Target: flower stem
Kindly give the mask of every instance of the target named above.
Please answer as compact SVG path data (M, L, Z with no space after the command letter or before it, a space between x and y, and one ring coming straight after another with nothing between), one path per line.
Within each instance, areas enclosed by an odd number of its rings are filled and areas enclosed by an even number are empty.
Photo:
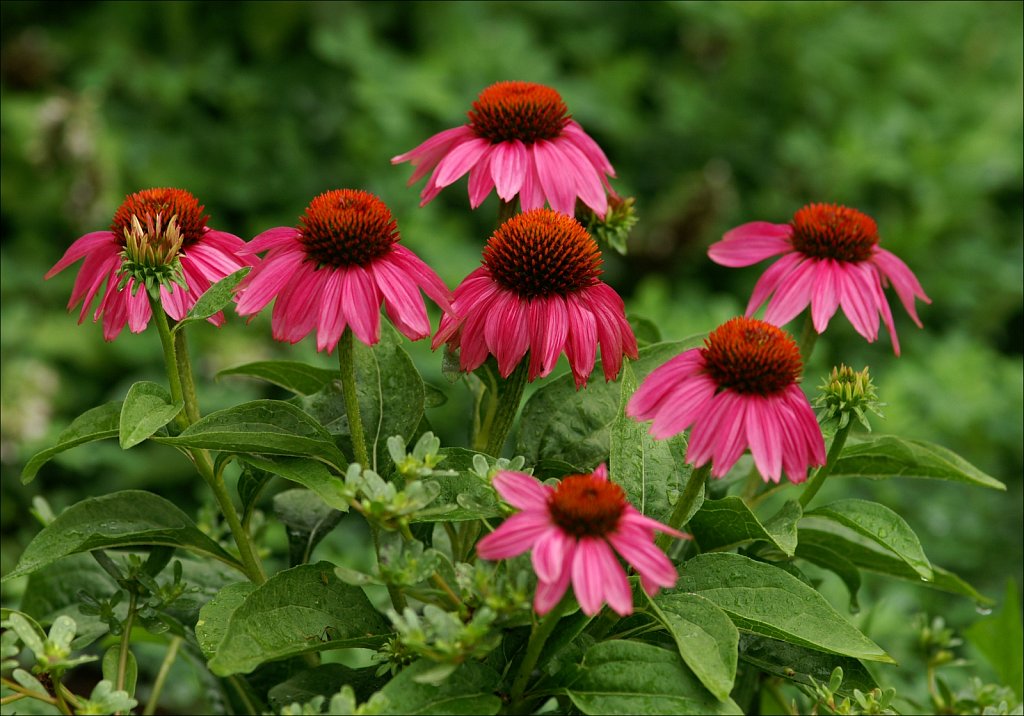
M511 202L507 202L500 200L498 211L498 225L501 225L517 213L517 201L514 197Z
M267 578L249 534L242 525L230 495L224 482L222 474L215 472L208 454L205 450L193 450L194 464L201 475L213 491L238 548L247 575L252 582L258 585L265 583Z
M123 625L123 629L119 653L115 690L119 691L124 690L126 678L128 658L130 651L131 632L136 611L137 595L134 591L130 591L128 610L125 621Z
M851 427L851 422L837 430L828 452L825 465L819 468L810 480L800 497L799 502L802 508L806 507L820 489L831 472L844 446Z
M494 391L488 400L495 403L489 411L494 410L483 423L480 431L476 437L474 448L496 458L500 456L509 432L518 411L527 380L529 361L524 357L508 377L502 381L495 373L498 382L495 386L487 388Z
M683 493L681 494L667 523L671 527L681 529L685 523L710 473L711 463L710 462L692 471ZM672 535L663 533L656 539L656 545L663 550L671 543Z
M178 650L182 642L182 637L174 636L171 640L166 654L153 684L151 693L143 712L143 716L151 716L155 713L162 690L164 686L171 667L176 658Z
M805 369L817 341L818 333L814 326L813 320L810 308L805 311L805 319L798 345L803 365Z
M372 469L376 467L370 463L365 439L356 389L356 380L353 350L353 334L350 327L346 327L338 344L338 356L343 398L349 425L355 461L365 469Z
M538 622L534 624L527 646L526 653L515 678L510 695L512 707L519 705L526 687L537 664L538 659L545 644L564 613L564 606L567 600L563 600Z
M179 328L174 334L175 351L178 370L181 382L185 413L191 423L198 421L201 415L199 410L193 374L191 367L186 335L183 329Z
M149 300L154 322L157 328L163 350L166 371L172 403L184 402L183 389L179 369L175 340L171 333L167 318L162 305L159 300L150 295ZM174 419L178 426L179 430L189 426L190 422L186 412L181 411Z

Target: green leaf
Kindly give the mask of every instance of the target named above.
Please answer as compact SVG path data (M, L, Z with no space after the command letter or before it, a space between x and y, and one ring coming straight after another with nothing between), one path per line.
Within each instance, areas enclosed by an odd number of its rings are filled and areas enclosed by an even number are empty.
M627 640L616 640L598 643L587 650L573 680L565 688L565 692L580 711L586 714L741 714L740 708L730 699L720 702L708 692L686 667L679 654L653 645Z
M674 508L668 497L671 492L679 493L684 478L688 479L693 469L685 463L686 442L682 434L667 440L656 440L648 433L647 426L626 415L627 403L637 388L637 379L628 361L622 368L618 413L611 426L609 469L611 479L622 486L630 502L642 513L662 522L667 522Z
M1013 579L1008 579L1002 607L999 611L976 622L969 627L964 632L970 643L980 651L999 675L1000 682L1012 688L1019 699L1024 698L1024 654L1021 649L1021 645L1024 641L1024 629L1022 625L1020 605L1016 584Z
M171 397L167 389L158 384L146 381L133 383L122 405L119 422L119 441L122 449L129 449L148 438L175 418L183 407L183 402L172 403Z
M425 395L423 382L411 359L402 346L402 337L386 321L382 326L380 342L372 348L358 340L354 341L353 359L355 364L357 396L369 455L373 463L369 467L382 476L388 476L392 463L387 446L387 439L394 435L412 438L424 412ZM350 445L351 438L340 383L331 382L315 394L298 399L299 405L322 424L333 435L340 437L344 447Z
M619 414L620 386L615 382L602 382L599 367L585 389L577 390L571 374L566 374L548 382L535 391L525 405L521 414L515 452L526 457L530 465L545 459L555 459L589 470L609 458L611 428ZM684 350L700 344L704 336L695 336L679 342L659 343L639 349L639 360L630 363L638 384L648 373Z
M727 553L701 554L687 562L676 587L667 594L694 593L706 598L728 614L739 629L815 649L866 660L894 663L891 657L847 621L815 590L781 569L737 554Z
M858 597L859 589L861 585L861 579L858 567L845 556L826 547L815 543L799 543L796 549L796 556L833 572L843 581L850 595L850 608L854 611L859 610Z
M697 595L660 593L653 598L647 597L655 616L664 624L675 641L681 657L705 687L720 701L726 701L733 687L736 674L739 633L728 616L711 602Z
M6 580L27 574L68 555L102 548L158 545L180 547L220 560L233 567L242 569L238 562L198 528L189 517L172 503L152 493L136 490L128 490L93 498L88 498L69 507L36 535L23 552L17 566L2 579Z
M276 360L278 361L257 361L221 370L216 376L246 376L258 378L283 388L297 395L312 395L339 378L338 370L325 369L294 361Z
M834 502L807 512L809 516L825 517L852 529L896 554L926 581L932 580L934 576L930 563L924 553L919 540L907 523L894 511L878 503L856 499L847 499Z
M878 436L847 445L836 462L830 475L848 477L865 477L871 479L884 479L896 477L935 479L966 483L1005 491L1006 487L1002 482L988 475L953 452L941 446L920 440L905 439L894 436Z
M315 492L307 489L290 489L275 495L273 501L274 512L285 526L289 544L289 555L290 565L294 566L308 562L314 548L335 527L344 514L326 504Z
M754 541L767 541L788 556L793 556L796 545L796 522L800 514L799 504L789 500L780 511L769 523L773 529L762 523L739 496L727 496L716 500L705 500L700 510L691 517L687 528L692 534L703 552L723 550Z
M257 400L212 413L204 417L174 437L158 437L153 440L171 445L247 453L306 456L319 458L339 466L347 464L329 433L313 418L294 405L283 401L269 400Z
M982 606L991 604L992 600L980 593L958 576L933 564L933 580L925 580L909 565L891 551L874 541L863 536L858 532L828 518L805 515L799 526L799 544L822 547L843 556L858 568L910 581L920 585L969 597Z
M247 524L255 508L258 500L266 486L271 481L273 474L257 467L246 463L242 461L240 474L237 484L237 491L242 505L242 524ZM220 456L223 460L225 453ZM316 464L322 464L312 460ZM297 459L295 458L283 458L287 459Z
M493 468L495 461L493 457L462 448L441 448L439 453L446 456L436 469L455 471L456 475L438 475L425 478L426 481L437 483L441 491L432 504L435 509L413 515L411 522L456 522L481 519L486 519L502 516L502 511L494 492L473 470L474 460L484 460L489 468ZM454 506L454 509L444 509L445 506Z
M835 655L744 632L740 637L739 658L773 675L788 679L796 683L812 686L811 678L820 683L828 683L833 670L838 666L843 669L844 679L837 693L845 697L853 698L855 689L865 693L877 687L877 683L861 662L852 658Z
M344 512L349 509L349 503L343 491L344 481L321 462L310 458L279 456L261 456L247 455L240 458L243 462L262 471L276 475L305 487L314 492L328 505L334 509Z
M80 415L63 431L59 434L55 445L37 453L26 463L21 475L22 483L26 484L32 481L42 466L56 455L79 445L98 440L118 437L122 405L122 401L114 401L91 409Z
M214 283L205 291L185 317L174 326L172 331L176 332L189 323L206 320L225 308L232 300L239 284L246 275L251 271L251 267L246 266Z
M385 681L374 675L375 668L355 669L336 663L327 663L312 669L304 670L268 690L267 697L270 705L277 711L294 703L304 703L318 696L322 696L329 700L344 685L352 686L359 701L366 701Z
M225 633L209 663L210 670L219 676L250 672L262 663L286 658L314 651L355 647L376 648L390 629L384 619L372 606L361 589L344 584L336 577L332 563L320 562L313 565L303 565L280 572L246 596L243 602L231 613Z
M102 670L103 678L110 681L112 685L117 683L117 677L119 669L120 643L110 647L103 656L102 663ZM129 650L127 654L125 676L123 691L127 693L129 697L134 695L138 676L138 666L134 654Z
M227 631L231 616L242 604L249 595L257 589L256 585L250 582L236 582L225 586L205 605L200 609L199 618L195 627L196 638L204 655L209 659L215 654Z
M488 666L472 660L463 664L440 684L420 683L416 678L433 669L437 664L426 659L421 659L403 670L379 692L388 698L386 709L381 713L418 715L435 714L470 715L475 714L488 715L497 714L502 705L501 699L493 693L501 680L500 675Z

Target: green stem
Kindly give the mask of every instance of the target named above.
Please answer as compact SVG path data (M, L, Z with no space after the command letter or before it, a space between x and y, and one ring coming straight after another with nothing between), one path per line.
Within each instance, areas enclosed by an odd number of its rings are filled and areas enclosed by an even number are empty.
M207 451L198 449L192 451L195 466L213 492L235 541L247 575L252 582L258 585L265 583L267 579L261 562L249 534L242 525L234 504L221 474L215 472Z
M174 332L175 351L178 371L181 382L185 413L191 423L197 422L201 416L198 404L193 373L191 367L186 335L182 327Z
M831 472L844 446L851 427L851 422L837 431L828 452L825 465L818 469L799 498L799 502L802 508L806 508L808 504L818 492Z
M710 473L711 463L709 462L704 465L692 471L683 493L679 497L667 524L675 529L682 529L706 481L707 477ZM661 533L656 542L657 546L663 550L667 548L673 538L670 534Z
M816 344L818 333L814 327L813 320L810 308L805 311L805 319L801 334L799 341L799 349L803 366L805 369Z
M406 599L400 588L391 584L385 584L393 606L400 615L407 605ZM374 549L379 565L381 549L380 551L379 526L371 522L369 525L374 545Z
M59 677L54 678L53 687L56 703L55 705L62 714L70 715L74 713L73 709L69 705L66 700L63 693L63 688Z
M124 622L119 654L115 690L124 690L127 669L128 657L130 653L130 644L132 627L136 611L137 595L134 591L130 591L130 599L126 618Z
M526 653L513 683L510 695L512 707L515 707L520 704L527 685L537 664L538 659L544 646L564 612L564 606L567 600L563 600L538 622L534 624L527 646Z
M143 712L143 716L151 716L155 713L158 703L158 701L172 665L176 658L178 650L182 642L182 637L175 636L171 640L166 654L153 684L151 693Z
M154 322L157 328L163 350L166 374L167 374L172 403L184 402L183 391L175 345L175 340L172 334L162 304L150 294L149 299ZM174 419L180 430L188 427L191 421L183 409Z
M370 463L365 439L356 389L356 379L353 352L353 334L350 327L346 327L338 344L338 358L343 397L350 430L355 461L365 469L373 469L374 465Z
M500 200L498 212L498 224L499 226L512 217L517 213L517 200L513 199L511 202L507 202Z
M474 448L494 457L499 458L518 411L527 380L529 366L528 359L524 357L510 375L496 387L490 399L496 402L490 424L485 424L478 435Z

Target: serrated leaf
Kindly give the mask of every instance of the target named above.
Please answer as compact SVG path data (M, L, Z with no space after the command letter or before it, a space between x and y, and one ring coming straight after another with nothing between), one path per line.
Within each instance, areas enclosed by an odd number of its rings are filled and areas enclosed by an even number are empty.
M687 562L677 585L669 594L691 592L706 598L728 614L739 629L819 650L866 660L894 663L888 654L849 623L815 590L778 567L732 553L701 554Z
M602 382L597 375L591 378L586 388L577 391L571 373L547 382L534 392L524 406L520 419L515 452L526 457L529 465L545 459L555 459L589 470L609 458L611 428L618 415L620 399L620 386L618 381ZM699 344L704 336L695 336L679 342L659 343L640 349L638 360L630 364L639 384L649 372L684 350Z
M119 442L122 449L128 449L147 439L174 419L183 408L183 401L173 403L169 392L161 385L146 381L139 381L131 386L122 405L119 422Z
M697 595L660 593L653 598L647 597L655 615L669 631L676 643L680 656L701 682L719 701L726 701L733 688L737 665L737 649L739 633L726 613L707 600Z
M240 457L243 462L268 473L273 474L312 490L328 505L334 509L344 512L348 510L350 505L343 491L343 480L320 461L309 458L280 456L263 456L248 455Z
M866 693L878 686L868 670L856 659L835 655L748 633L741 633L738 658L771 674L801 684L812 686L812 678L819 683L828 683L831 673L837 666L842 668L844 677L842 684L836 693L844 697L853 698L854 689Z
M878 503L856 499L847 499L830 503L806 513L810 516L825 517L846 526L891 551L910 566L923 580L931 580L934 575L929 561L924 553L919 540L905 520L892 510Z
M246 376L261 379L297 394L305 396L314 394L333 381L339 379L339 373L337 369L332 370L318 367L295 361L275 360L277 361L257 361L225 369L218 372L217 377L228 376Z
M758 540L769 542L785 554L792 556L796 546L796 520L799 516L799 504L793 501L787 502L780 513L775 516L771 531L759 520L739 496L728 496L715 500L705 500L702 507L689 521L688 528L703 552L722 550Z
M461 665L439 684L420 683L417 678L433 669L437 665L426 659L421 659L403 670L379 691L389 699L383 714L398 714L421 715L435 714L470 715L474 714L489 715L497 714L502 706L501 699L494 693L501 679L498 673L486 665L470 660Z
M720 702L706 690L684 664L679 654L653 645L627 640L615 640L598 643L588 649L572 681L564 690L577 708L585 714L742 714L740 707L730 699Z
M212 413L204 417L174 437L155 437L156 441L172 445L244 453L306 456L325 460L339 466L346 463L329 433L312 417L288 402L273 400L257 400Z
M805 515L799 526L799 540L801 545L810 544L824 547L842 555L859 568L911 581L920 585L969 597L980 605L992 604L992 600L979 592L958 576L933 564L933 579L929 581L923 580L913 568L889 550L853 530L830 519Z
M23 469L21 477L23 485L32 481L42 466L56 455L79 445L98 440L118 437L122 405L122 401L114 401L91 409L80 415L63 431L59 434L55 445L37 453L30 458Z
M246 596L243 602L231 613L226 631L209 664L211 671L219 676L250 672L262 663L287 658L309 652L353 647L376 648L390 629L384 619L372 606L361 589L345 584L338 579L330 562L320 562L312 565L303 565L280 572Z
M625 414L626 406L637 387L637 379L628 361L623 365L620 381L620 395L618 413L610 429L610 445L609 470L611 479L622 486L630 502L642 513L662 522L667 522L674 508L668 498L671 491L680 492L682 485L692 472L692 468L685 462L686 442L682 434L666 440L656 440L649 434L646 426ZM695 504L695 510L702 500L702 494Z
M221 311L231 302L242 279L251 271L251 267L246 266L214 283L201 295L192 308L173 328L174 333L181 330L183 326L193 322L206 320Z
M168 500L146 491L127 490L93 498L88 498L69 507L36 535L23 552L17 566L2 579L6 580L27 574L68 555L102 548L157 545L179 547L216 559L241 570L239 562L201 531L188 516Z
M946 480L971 484L1006 491L1006 485L987 474L946 448L926 441L901 438L894 436L878 436L846 445L832 469L831 476L852 477L863 477L871 479L885 479L897 477Z

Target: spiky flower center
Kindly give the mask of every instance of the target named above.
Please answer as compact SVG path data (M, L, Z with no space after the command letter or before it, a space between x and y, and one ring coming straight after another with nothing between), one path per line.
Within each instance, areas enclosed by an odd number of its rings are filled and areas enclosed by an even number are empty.
M146 239L149 243L158 245L169 244L180 239L180 246L187 247L199 240L205 232L208 216L203 215L204 208L190 192L173 188L155 188L140 191L129 195L115 213L110 229L123 246L127 237L135 233L137 221L141 229L146 229ZM172 237L164 235L173 224L178 236Z
M793 229L792 243L796 250L808 256L824 259L828 258L849 262L861 262L870 258L879 239L876 221L858 210L835 204L816 204L812 203L795 212L791 225Z
M360 190L341 189L326 192L313 199L300 219L300 239L308 258L319 267L343 268L354 265L365 266L387 253L399 238L397 223L387 206L373 194Z
M595 241L574 218L545 208L540 208L516 215L501 225L490 238L483 252L483 262L499 285L527 299L551 295L566 295L596 283L601 273L601 254Z
M609 481L599 479L588 473L564 477L547 500L550 517L564 532L576 537L602 537L615 531L627 504L624 492L620 486Z
M542 140L549 140L558 137L570 119L567 108L558 92L546 86L523 81L503 81L492 85L482 91L468 113L469 125L478 136L495 143L517 139L527 144Z
M745 317L738 317L728 321L710 333L705 341L705 348L700 349L705 361L705 371L721 389L728 389L742 394L767 396L779 393L797 381L801 372L802 364L797 344L787 333L770 323Z

